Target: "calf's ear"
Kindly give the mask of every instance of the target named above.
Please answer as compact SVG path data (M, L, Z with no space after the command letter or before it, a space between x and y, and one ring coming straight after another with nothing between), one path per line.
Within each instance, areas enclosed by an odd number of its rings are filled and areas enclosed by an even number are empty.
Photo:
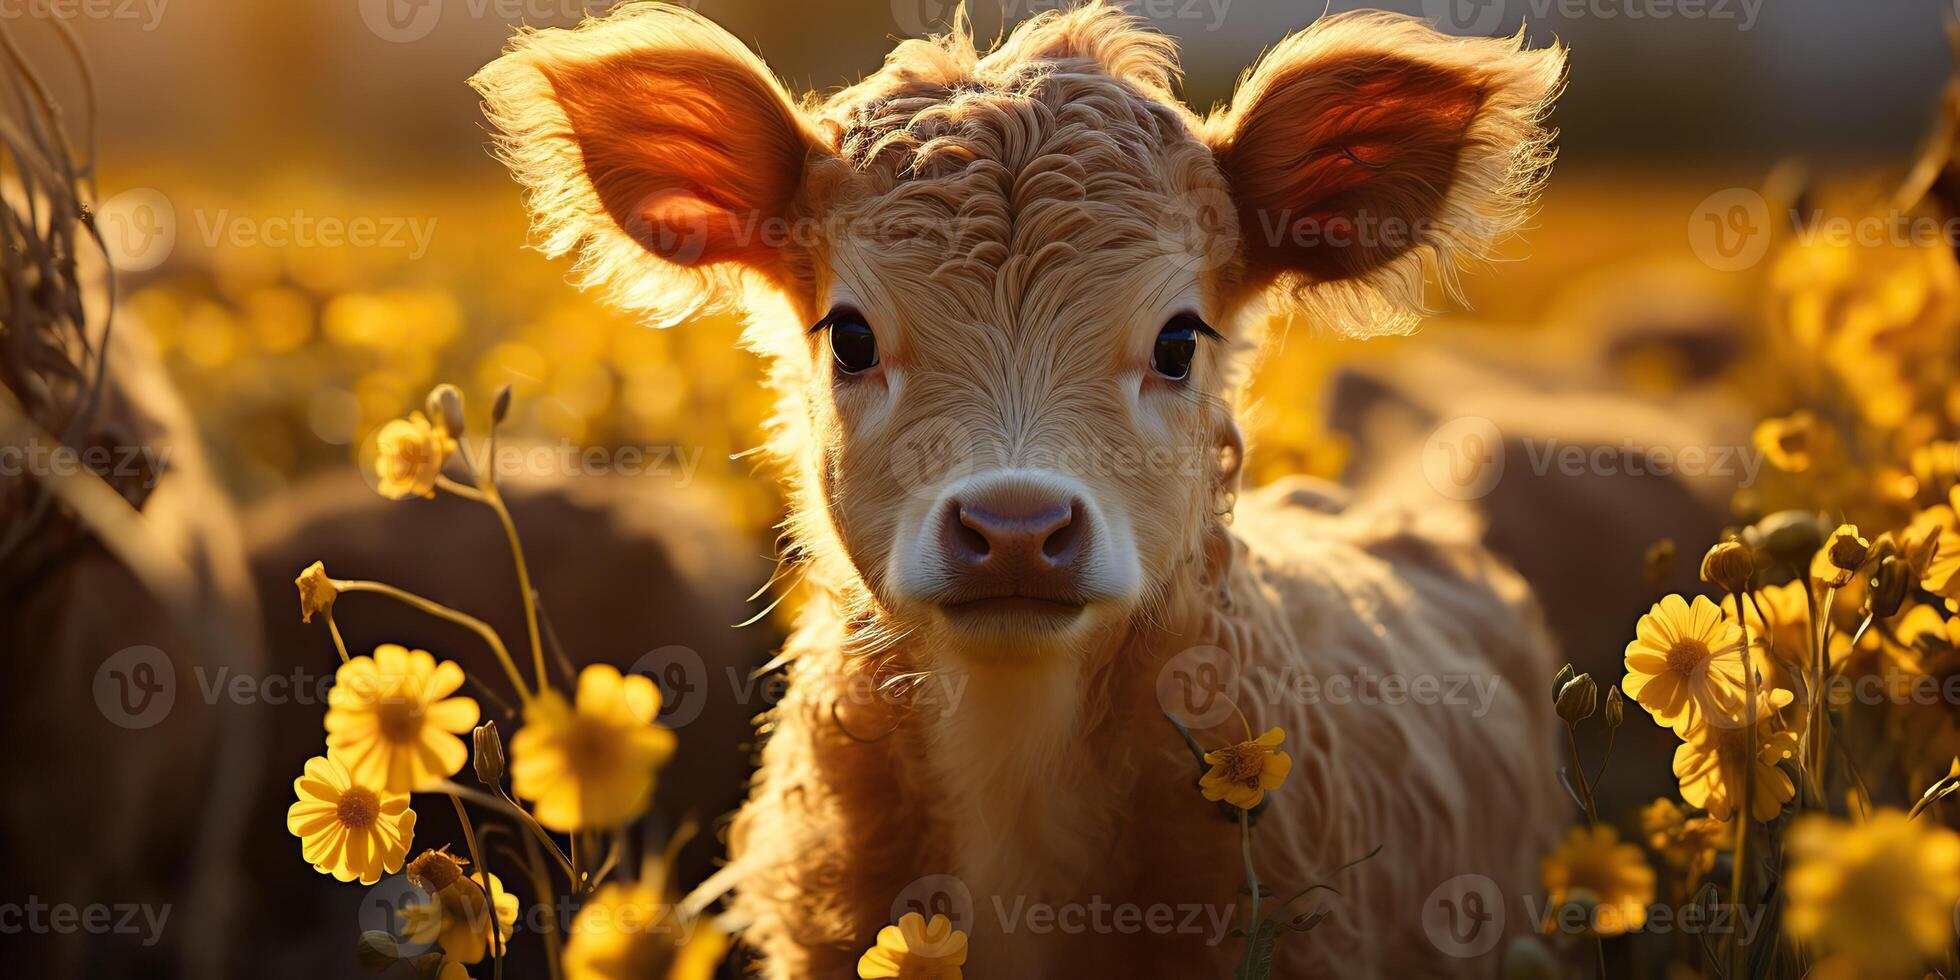
M498 154L524 186L541 249L553 257L577 251L580 286L603 288L616 301L664 323L740 300L743 286L759 279L781 281L790 275L783 250L806 169L827 150L764 63L725 30L689 10L668 5L635 3L573 29L528 30L515 38L502 56L471 78L497 131Z
M1242 78L1230 106L1205 120L1206 138L1231 187L1251 288L1267 289L1277 312L1301 314L1355 336L1407 331L1423 310L1424 279L1433 274L1453 294L1458 267L1482 259L1526 219L1554 154L1542 119L1564 81L1564 49L1525 50L1523 34L1508 39L1450 37L1411 17L1368 13L1331 16L1277 45Z

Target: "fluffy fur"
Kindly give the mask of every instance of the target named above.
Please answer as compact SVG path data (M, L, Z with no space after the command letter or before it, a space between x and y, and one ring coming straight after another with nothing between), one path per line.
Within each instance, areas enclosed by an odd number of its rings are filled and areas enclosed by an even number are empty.
M1448 39L1405 17L1332 16L1276 48L1247 76L1232 107L1202 118L1178 102L1172 42L1109 5L1094 3L1033 18L983 57L966 31L899 44L882 71L830 97L793 104L751 54L701 17L659 4L629 4L576 30L529 33L476 78L549 253L580 252L584 280L663 320L712 304L740 303L781 399L770 442L791 490L790 551L813 594L785 651L790 693L764 720L761 772L729 832L730 864L698 898L733 889L732 911L771 977L843 977L923 876L952 875L972 899L973 976L1226 975L1239 944L1217 934L1042 931L1011 915L1030 906L1170 905L1243 915L1236 821L1198 796L1193 759L1159 706L1158 678L1192 648L1219 648L1244 678L1238 697L1255 727L1284 726L1297 767L1258 828L1256 861L1269 891L1285 897L1322 881L1341 889L1327 924L1281 944L1281 975L1490 972L1490 964L1449 958L1426 938L1420 919L1432 888L1463 872L1492 878L1519 928L1533 860L1556 822L1546 640L1519 582L1482 552L1462 515L1374 503L1336 512L1296 486L1238 498L1240 441L1232 409L1261 326L1272 314L1307 313L1327 328L1364 334L1409 323L1423 275L1481 255L1523 216L1549 153L1539 119L1563 72L1561 51L1524 51L1521 39ZM1096 546L1135 565L1134 585L1061 632L965 633L919 597L916 562L933 509L964 475L1012 471L1066 474L1094 505ZM1280 687L1360 673L1495 684L1489 707L1337 704ZM1181 312L1199 313L1228 339L1204 344L1189 382L1167 383L1147 368L1158 328ZM877 335L882 364L864 377L834 376L819 317L840 303L861 311ZM691 248L635 229L651 189L709 216ZM1411 238L1334 244L1263 234L1261 228L1366 224L1382 214L1410 222ZM1235 721L1196 733L1210 747L1243 737ZM716 225L783 228L767 241L712 226ZM1378 844L1381 856L1331 878ZM636 96L598 107L609 88Z

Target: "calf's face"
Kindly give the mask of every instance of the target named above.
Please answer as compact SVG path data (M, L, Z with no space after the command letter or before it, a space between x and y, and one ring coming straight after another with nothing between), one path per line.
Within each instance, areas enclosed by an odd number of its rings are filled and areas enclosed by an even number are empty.
M1168 40L1100 3L1036 18L983 58L964 34L901 44L882 71L822 102L792 103L761 62L719 28L684 9L631 3L576 30L528 33L474 80L503 136L502 155L526 185L546 251L579 252L585 281L664 321L722 304L744 307L783 397L772 444L790 466L796 539L864 619L967 661L1055 657L1139 621L1161 622L1172 600L1206 577L1242 450L1230 405L1262 314L1296 315L1355 334L1407 327L1428 272L1443 280L1517 223L1550 157L1538 122L1563 74L1562 52L1522 50L1521 40L1449 39L1412 20L1382 15L1331 17L1280 45L1244 77L1231 108L1201 119L1171 95L1176 69Z

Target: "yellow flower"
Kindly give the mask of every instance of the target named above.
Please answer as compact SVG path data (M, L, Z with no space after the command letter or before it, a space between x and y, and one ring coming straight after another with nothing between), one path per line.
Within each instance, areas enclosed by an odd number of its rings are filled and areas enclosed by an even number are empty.
M431 424L421 412L415 412L406 418L393 420L384 425L377 437L377 454L374 465L378 480L377 491L392 499L404 499L410 496L432 497L444 462L458 448L455 440Z
M960 980L968 951L968 937L964 932L953 929L951 922L945 915L936 915L928 922L918 913L907 913L893 926L886 926L879 933L876 946L864 953L858 964L858 976L867 980L894 978L901 980Z
M1729 821L1734 811L1733 800L1741 795L1745 779L1744 761L1749 757L1745 722L1740 718L1710 718L1710 723L1695 730L1676 751L1672 768L1680 784L1681 796L1689 805L1707 810L1716 820ZM1776 690L1758 695L1756 735L1757 751L1750 811L1754 820L1766 822L1774 818L1795 792L1794 782L1777 764L1795 756L1804 715L1798 712L1786 719L1778 714L1793 700L1789 691ZM1782 728L1793 721L1796 728Z
M354 779L343 765L327 757L315 757L306 763L303 774L294 784L298 800L288 810L288 830L302 840L302 856L321 873L333 875L337 880L374 884L385 874L399 870L412 839L416 813L410 808L408 794Z
M1939 504L1916 515L1904 534L1906 554L1914 560L1915 568L1921 575L1920 585L1927 590L1949 599L1960 599L1960 566L1960 530L1956 530L1956 518L1954 508Z
M1915 604L1894 621L1893 632L1905 646L1896 648L1887 643L1893 658L1888 665L1888 690L1899 714L1900 734L1899 744L1909 759L1918 761L1920 771L1933 773L1960 754L1960 711L1946 695L1960 683L1960 617L1944 618L1933 605Z
M1801 410L1787 417L1766 419L1755 428L1752 441L1773 467L1786 472L1799 473L1809 470L1815 459L1830 447L1832 430L1820 422L1812 412Z
M1785 843L1792 865L1786 877L1785 927L1790 937L1842 958L1866 976L1920 976L1924 963L1944 955L1952 943L1951 912L1960 898L1960 836L1931 820L1912 820L1896 810L1882 810L1860 827L1820 816L1806 816L1792 824Z
M1636 638L1626 649L1623 691L1647 709L1657 722L1684 734L1699 725L1707 714L1733 714L1741 702L1745 679L1742 667L1740 631L1734 623L1724 618L1722 610L1704 596L1696 596L1692 606L1677 595L1668 595L1638 621Z
M1645 922L1647 906L1654 900L1655 876L1637 846L1620 842L1617 831L1608 825L1595 828L1572 827L1558 847L1541 862L1541 876L1549 898L1548 907L1554 910L1583 899L1593 904L1590 930L1598 935L1610 937L1641 928Z
M1689 818L1672 800L1662 797L1641 810L1641 826L1650 848L1661 856L1664 862L1682 876L1691 887L1713 869L1716 850L1724 848L1732 837L1732 831L1726 823L1705 817Z
M679 919L674 898L665 891L664 875L649 867L635 883L610 883L602 887L585 903L574 920L561 962L566 980L636 980L664 975L670 980L711 980L730 945L729 936L707 919L686 921Z
M504 890L497 875L488 874L492 902L487 904L479 875L464 875L461 861L441 850L428 850L409 864L407 874L429 900L406 903L399 912L404 926L403 941L421 945L439 942L446 959L469 965L480 962L490 950L490 907L494 906L499 945L506 949L519 909L519 899Z
M329 754L343 763L363 783L381 785L394 792L425 791L455 773L468 761L468 750L460 736L470 732L479 719L479 706L466 696L449 697L464 683L464 672L452 661L437 663L429 653L384 643L369 657L354 657L338 668L325 719Z
M1248 810L1259 805L1266 792L1277 788L1284 782L1292 766L1291 757L1277 748L1285 738L1283 730L1275 726L1259 737L1207 753L1203 761L1212 767L1201 777L1200 784L1204 799L1224 802Z
M312 615L319 613L330 613L339 591L327 576L322 562L316 561L303 570L294 581L300 593L302 623L310 623Z
M511 739L509 769L515 794L534 803L534 817L547 828L560 832L618 826L638 817L650 805L657 768L671 756L676 741L672 732L653 723L661 704L658 689L649 678L636 675L624 677L611 665L597 664L586 667L579 677L575 707L555 690L544 690L526 709L525 724Z

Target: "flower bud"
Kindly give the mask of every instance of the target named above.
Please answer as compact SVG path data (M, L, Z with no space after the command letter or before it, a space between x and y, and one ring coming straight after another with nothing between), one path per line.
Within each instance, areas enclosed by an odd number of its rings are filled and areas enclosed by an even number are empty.
M493 426L502 423L507 416L510 407L512 390L510 385L506 384L499 389L493 404L491 419Z
M1565 685L1576 676L1575 667L1570 663L1566 663L1555 675L1552 684L1553 701L1556 704L1564 689Z
M473 731L474 765L477 776L484 785L494 788L499 785L505 771L504 748L494 721L487 721Z
M443 849L428 849L410 862L405 870L406 875L412 883L431 895L438 894L461 878L463 860L449 854Z
M452 439L461 437L464 430L463 400L460 390L454 384L442 383L431 390L425 402L425 414L432 420Z
M356 962L364 972L380 973L392 968L401 957L396 939L387 932L379 930L368 930L360 934L355 947Z
M1910 567L1902 558L1887 555L1881 559L1876 571L1870 580L1866 603L1867 612L1875 619L1882 620L1896 615L1902 605L1910 584Z
M1838 568L1850 572L1856 572L1863 564L1871 550L1870 542L1858 534L1857 526L1850 524L1842 524L1833 532L1827 545L1830 562Z
M1714 546L1705 554L1701 568L1701 579L1729 593L1739 593L1745 590L1754 571L1754 563L1748 548L1737 542L1725 541Z
M1817 514L1800 510L1785 510L1768 515L1752 527L1752 541L1767 557L1770 563L1784 566L1801 574L1807 568L1810 558L1823 546L1826 531Z
M1589 673L1580 673L1567 683L1560 693L1556 703L1556 711L1559 717L1569 725L1575 725L1591 716L1597 707L1597 693L1596 684Z
M1609 728L1618 728L1624 721L1624 699L1619 687L1615 685L1609 689L1606 699L1604 714L1605 722Z
M303 623L310 623L312 616L317 613L330 613L339 591L325 573L323 563L316 561L303 570L295 580L299 592Z

